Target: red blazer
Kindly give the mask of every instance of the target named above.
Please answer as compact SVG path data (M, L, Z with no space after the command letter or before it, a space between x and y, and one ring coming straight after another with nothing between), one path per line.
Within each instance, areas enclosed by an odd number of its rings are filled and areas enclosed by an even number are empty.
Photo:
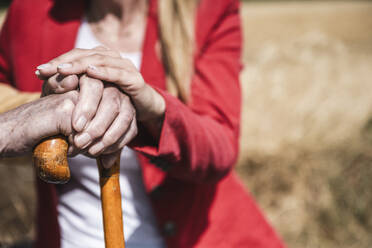
M143 53L141 72L146 82L153 86L163 95L166 102L166 111L160 139L153 141L143 128L139 127L139 134L130 146L138 152L141 163L144 184L151 200L158 221L159 227L169 247L186 248L194 247L207 248L253 247L257 248L284 247L273 230L268 224L252 199L232 171L233 166L237 159L241 100L239 82L241 43L241 30L239 16L239 2L235 0L201 0L197 13L196 29L195 72L192 80L191 101L188 106L165 92L165 76L162 64L155 49L158 37L157 4L155 0L151 0L148 17ZM81 0L14 0L9 10L8 15L0 36L0 82L8 83L23 91L40 91L42 82L34 76L36 66L72 49L84 10L85 3ZM37 248L58 248L60 238L56 207L58 199L54 186L37 181L38 192L37 229Z

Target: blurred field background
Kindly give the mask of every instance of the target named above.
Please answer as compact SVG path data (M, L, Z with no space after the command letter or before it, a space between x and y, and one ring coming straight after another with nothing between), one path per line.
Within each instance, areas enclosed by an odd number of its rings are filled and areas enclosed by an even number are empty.
M243 58L244 68L241 78L244 100L240 158L236 169L247 187L255 197L270 221L291 248L372 248L372 52L372 1L329 1L245 1L242 7L242 16L244 27L244 51ZM33 174L30 164L22 165L26 159L4 160L0 165L0 187L2 194L0 201L0 248L20 240L33 239L34 229L35 194L33 190Z

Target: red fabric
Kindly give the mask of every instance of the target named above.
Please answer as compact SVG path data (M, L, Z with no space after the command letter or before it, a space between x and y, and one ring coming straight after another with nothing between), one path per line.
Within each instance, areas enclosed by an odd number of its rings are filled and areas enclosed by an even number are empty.
M139 152L144 182L154 208L160 228L169 247L185 248L196 247L201 248L212 247L216 248L235 247L284 247L280 240L264 218L251 197L244 189L232 171L233 166L237 158L240 114L240 94L239 81L241 42L241 31L239 17L239 2L235 0L202 0L198 8L196 30L195 73L192 80L191 103L187 106L166 92L164 70L155 49L158 37L156 1L151 0L150 5L144 45L141 72L146 82L152 85L166 100L166 110L164 122L159 140L151 140L141 126L139 134L131 144L132 148ZM41 83L34 75L35 67L73 48L77 32L84 9L84 1L68 0L14 0L8 14L7 20L0 36L0 81L11 84L23 91L40 91ZM59 248L59 231L56 208L58 199L53 186L38 182L38 242L36 246L42 248Z

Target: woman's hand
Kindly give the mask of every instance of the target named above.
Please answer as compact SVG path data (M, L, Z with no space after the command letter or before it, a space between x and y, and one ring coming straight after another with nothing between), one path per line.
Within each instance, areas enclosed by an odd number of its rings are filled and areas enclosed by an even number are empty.
M37 75L41 78L45 79L57 74L66 80L58 86L50 84L50 87L54 87L56 91L63 92L62 87L69 89L73 89L73 78L80 74L85 74L90 77L115 84L130 97L136 109L137 119L142 122L150 125L154 122L161 121L163 118L165 110L165 102L162 96L150 86L144 82L142 76L132 63L128 60L120 57L116 52L100 47L88 50L82 49L74 49L49 62L38 67Z
M71 135L73 131L71 124L71 118L73 110L78 100L78 95L77 91L70 91L69 93L48 96L20 106L19 107L5 113L0 114L0 155L3 157L21 155L32 151L33 147L44 138L60 134L67 136Z

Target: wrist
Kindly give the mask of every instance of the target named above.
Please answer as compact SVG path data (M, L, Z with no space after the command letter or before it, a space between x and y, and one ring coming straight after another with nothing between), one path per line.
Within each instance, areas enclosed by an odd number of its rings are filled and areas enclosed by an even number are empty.
M156 139L161 136L160 135L165 115L166 105L165 98L164 100L163 96L150 86L146 85L146 90L144 90L144 99L146 99L147 104L146 111L142 111L138 108L137 118L138 122L142 124L149 133Z
M19 108L14 110L9 111L0 115L0 157L6 157L15 156L27 152L26 146L23 144L24 134L28 132L24 129L27 127L22 121L17 120L17 116L19 116Z
M143 123L158 121L163 119L165 114L166 104L163 96L158 93L155 89L150 86L146 84L140 94L132 99L134 103L137 113L137 120Z

